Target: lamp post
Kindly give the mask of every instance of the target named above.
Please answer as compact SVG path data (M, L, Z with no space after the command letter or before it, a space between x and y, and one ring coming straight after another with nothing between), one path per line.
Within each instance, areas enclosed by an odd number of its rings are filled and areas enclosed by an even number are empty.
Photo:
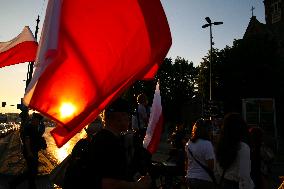
M212 67L211 69L212 65L212 44L213 46L212 38L213 40L212 33L212 25L220 25L224 23L222 22L212 22L210 18L208 17L205 18L205 19L207 22L207 24L205 24L201 27L204 28L205 28L209 26L210 30L210 58L209 73L210 73L209 80L209 98L211 104L212 96Z

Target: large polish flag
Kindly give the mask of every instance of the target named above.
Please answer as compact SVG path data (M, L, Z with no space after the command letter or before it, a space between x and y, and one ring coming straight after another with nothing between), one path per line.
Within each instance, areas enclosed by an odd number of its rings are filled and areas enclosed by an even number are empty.
M21 33L16 37L9 41L5 42L0 42L0 68L3 67L26 62L35 61L37 49L38 45L31 31L28 26L25 26Z
M78 132L97 117L100 112L112 101L120 95L137 80L144 79L153 79L159 66L163 61L171 45L171 36L169 26L160 0L118 0L49 0L35 65L36 67L33 77L25 93L24 102L27 106L38 111L59 123L51 132L59 148Z
M159 85L159 83L157 83L154 96L153 103L151 108L151 112L149 120L149 123L147 128L145 137L143 143L144 148L145 148L152 154L156 152L159 146L160 141L163 128L164 121L162 109L160 92Z

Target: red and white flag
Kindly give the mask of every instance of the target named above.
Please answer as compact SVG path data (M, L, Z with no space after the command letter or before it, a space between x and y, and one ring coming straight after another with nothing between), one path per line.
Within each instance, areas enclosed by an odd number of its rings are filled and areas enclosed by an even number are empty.
M143 143L144 148L145 148L152 154L156 152L158 148L160 141L161 136L163 128L164 121L162 109L160 92L159 85L159 83L157 83L155 92L149 120L149 123L147 128L145 137Z
M31 31L28 26L25 26L21 33L18 36L7 42L0 42L0 68L3 67L26 62L35 61L37 49L38 45Z
M137 80L153 78L159 66L163 61L171 45L171 35L167 20L161 4L159 0L86 0L82 1L74 0L49 0L38 53L36 63L36 68L31 82L26 91L24 102L29 107L56 121L59 125L51 133L59 147L63 145L78 132L97 117L100 112L113 100L120 95Z

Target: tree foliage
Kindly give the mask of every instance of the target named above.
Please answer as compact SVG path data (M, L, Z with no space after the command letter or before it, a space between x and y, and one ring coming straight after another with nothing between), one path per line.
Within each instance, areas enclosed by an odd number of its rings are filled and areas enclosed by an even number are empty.
M177 57L173 62L171 58L166 58L160 67L155 79L151 81L138 81L129 89L125 95L132 101L132 104L136 104L136 96L143 92L148 96L150 106L152 103L155 88L156 83L159 79L160 85L161 96L162 100L163 112L166 120L173 122L178 122L183 121L182 110L185 104L191 101L195 96L194 85L195 87L195 80L197 72L192 62L189 62L183 58Z
M278 43L268 38L252 38L243 40L235 40L232 46L227 46L221 50L214 48L212 52L212 60L211 64L212 74L212 98L213 102L218 102L219 108L222 105L224 113L231 111L241 112L241 99L246 98L275 98L278 114L284 113L283 109L284 101L282 98L284 95L284 57L278 52ZM189 62L183 58L178 57L174 60L167 57L161 65L154 81L137 81L127 93L135 105L136 101L136 96L140 93L145 92L149 98L151 106L154 93L156 82L160 80L160 89L161 93L163 110L166 120L173 122L177 122L184 121L186 116L193 121L202 116L201 108L209 99L209 82L210 51L203 59L199 66L194 67L192 62ZM192 108L185 110L185 106Z
M184 107L184 105L190 102L194 99L195 95L195 80L197 71L192 62L189 62L183 58L177 57L173 63L172 59L165 59L164 63L162 64L157 76L160 80L160 87L164 111L167 118L172 121L177 122L183 121L182 111Z

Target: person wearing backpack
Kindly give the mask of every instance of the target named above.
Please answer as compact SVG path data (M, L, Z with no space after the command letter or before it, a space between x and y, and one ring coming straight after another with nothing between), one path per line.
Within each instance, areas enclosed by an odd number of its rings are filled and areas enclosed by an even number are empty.
M87 145L85 159L85 163L84 170L79 171L77 178L66 180L63 188L66 189L80 188L113 189L147 189L151 187L151 178L147 175L142 177L136 181L133 179L132 175L128 175L128 166L126 152L122 140L121 133L127 131L129 124L129 106L126 100L119 98L112 103L112 104L108 106L104 112L104 121L105 127L98 131Z

